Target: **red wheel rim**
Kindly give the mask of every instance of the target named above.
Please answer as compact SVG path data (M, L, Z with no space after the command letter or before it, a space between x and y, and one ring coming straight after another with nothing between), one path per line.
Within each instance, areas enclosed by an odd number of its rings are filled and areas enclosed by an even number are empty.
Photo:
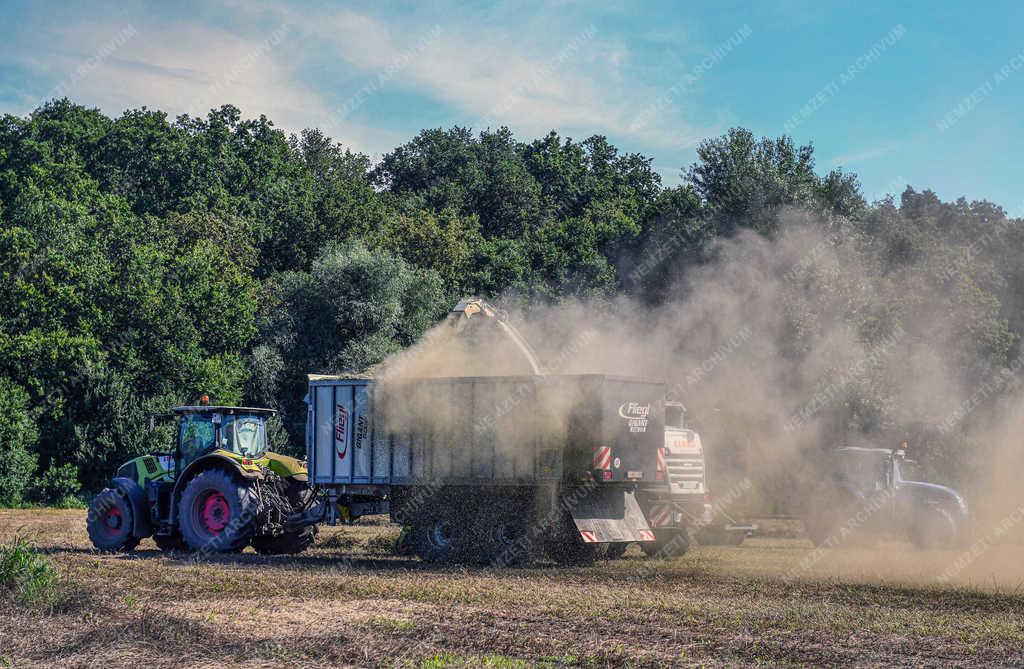
M123 518L119 508L114 507L107 510L103 516L103 527L105 534L111 537L117 537L120 535L123 523Z
M202 498L200 512L200 519L204 529L209 533L213 535L218 535L227 526L230 513L230 509L226 498L220 491L212 491Z

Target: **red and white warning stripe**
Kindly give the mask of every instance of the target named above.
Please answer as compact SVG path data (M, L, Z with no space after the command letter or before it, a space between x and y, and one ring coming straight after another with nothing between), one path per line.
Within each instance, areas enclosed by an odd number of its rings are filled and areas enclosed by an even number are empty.
M651 506L649 514L649 524L653 527L667 527L671 525L672 513L672 504L655 504Z
M639 534L641 541L655 541L656 537L654 532L650 530L639 530L638 534Z
M667 453L667 448L663 447L659 447L657 450L656 480L664 480L667 465L666 461Z
M593 466L595 470L610 470L612 463L612 454L611 447L607 446L599 446L594 449L593 462Z
M595 533L592 531L581 530L580 534L582 538L585 543L596 543L597 541Z

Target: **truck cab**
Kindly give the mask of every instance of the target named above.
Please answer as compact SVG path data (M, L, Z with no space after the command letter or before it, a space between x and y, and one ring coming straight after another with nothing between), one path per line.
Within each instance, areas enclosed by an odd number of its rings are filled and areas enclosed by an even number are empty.
M639 544L644 553L650 556L665 556L680 555L688 549L690 534L707 524L711 517L711 506L708 502L704 453L699 433L684 426L684 406L675 402L665 402L664 407L664 436L658 447L655 481L641 486L639 497L655 540ZM609 557L620 557L626 548L620 544L609 548Z
M695 522L699 519L703 525L710 520L710 504L706 502L707 490L705 459L703 447L700 436L696 431L686 428L684 424L685 409L681 404L669 402L665 407L665 430L663 451L665 475L669 490L669 495L678 513L684 514Z

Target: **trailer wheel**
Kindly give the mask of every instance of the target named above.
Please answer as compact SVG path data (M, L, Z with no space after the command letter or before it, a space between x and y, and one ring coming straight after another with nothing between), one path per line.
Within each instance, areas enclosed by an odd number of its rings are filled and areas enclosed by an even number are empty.
M528 533L527 523L522 516L508 511L500 511L493 514L484 514L478 534L482 539L482 561L492 566L502 567L526 564L531 561L530 544L526 540Z
M669 558L683 555L689 549L689 539L687 531L660 531L655 533L655 541L640 543L641 548L645 555L649 557L658 557Z
M268 555L287 554L294 555L302 552L314 544L318 529L316 525L309 525L293 531L288 531L276 536L268 535L255 536L252 540L252 546L259 554Z
M93 500L87 513L87 530L93 545L99 550L105 552L125 552L133 550L141 540L133 535L133 511L127 497L112 489L104 489Z
M458 526L454 518L444 511L437 509L425 509L417 514L413 522L411 537L413 551L421 560L431 563L445 562L453 558L457 536Z
M256 492L247 484L240 482L224 470L211 469L198 473L186 486L179 503L179 527L184 540L193 551L216 552L230 552L239 551L247 545L252 535L257 509Z

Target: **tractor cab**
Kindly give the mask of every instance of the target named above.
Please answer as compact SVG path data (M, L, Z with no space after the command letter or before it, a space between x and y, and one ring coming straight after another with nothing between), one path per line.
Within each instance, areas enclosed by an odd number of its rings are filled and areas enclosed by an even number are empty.
M852 490L858 491L862 495L869 495L874 491L889 490L897 484L894 475L897 460L902 456L902 452L882 448L844 447L837 450L836 474L839 480Z
M182 471L198 458L209 453L217 452L232 459L255 460L262 459L267 452L267 420L276 412L269 409L243 407L201 406L174 407L173 414L178 420L177 440L175 456L178 471Z

